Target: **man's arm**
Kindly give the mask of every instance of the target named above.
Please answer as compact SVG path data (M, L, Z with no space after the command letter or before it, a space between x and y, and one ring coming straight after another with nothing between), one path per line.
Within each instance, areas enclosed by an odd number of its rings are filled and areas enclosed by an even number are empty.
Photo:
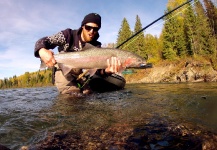
M67 29L51 36L45 37L42 38L37 41L35 45L35 49L34 53L35 57L40 57L43 62L49 67L53 67L56 62L53 55L54 55L54 53L48 49L53 49L57 46L63 50L65 50L66 51L69 47L69 42L71 39L69 38L72 38L70 33L71 29Z
M44 37L40 39L36 42L34 52L35 57L40 57L39 53L39 49L40 50L43 48L48 49L46 50L50 49L54 49L57 45L56 44L51 42L52 39L48 37Z

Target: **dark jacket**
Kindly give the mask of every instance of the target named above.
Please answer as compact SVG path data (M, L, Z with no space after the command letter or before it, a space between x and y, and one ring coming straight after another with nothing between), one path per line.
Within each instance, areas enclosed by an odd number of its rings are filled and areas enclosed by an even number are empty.
M39 57L39 51L41 48L52 49L53 49L58 46L58 50L59 52L63 51L67 52L80 51L85 45L85 41L84 43L81 39L81 34L82 28L76 29L78 30L73 30L68 28L51 36L44 37L40 39L36 42L35 47L34 53L35 57ZM101 43L96 40L99 38L99 33L94 40L89 43L95 46L100 47L101 47ZM79 40L80 42L82 44L79 44Z

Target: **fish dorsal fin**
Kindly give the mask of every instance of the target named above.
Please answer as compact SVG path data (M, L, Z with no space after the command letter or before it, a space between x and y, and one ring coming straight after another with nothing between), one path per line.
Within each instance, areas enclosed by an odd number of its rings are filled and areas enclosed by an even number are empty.
M87 50L92 48L96 48L96 47L89 43L86 43L84 47L83 46L82 50Z

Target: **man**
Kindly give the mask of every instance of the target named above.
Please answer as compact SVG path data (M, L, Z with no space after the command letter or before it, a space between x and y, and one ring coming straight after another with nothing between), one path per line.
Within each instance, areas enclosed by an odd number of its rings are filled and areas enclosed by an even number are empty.
M49 67L54 67L56 61L54 58L54 53L48 49L54 49L58 45L58 52L69 52L80 51L85 45L85 43L89 43L97 47L101 47L101 43L96 40L100 37L98 31L101 27L101 16L96 13L91 13L86 15L83 20L79 29L75 30L70 29L66 29L52 36L44 37L40 39L36 42L35 49L34 53L35 57L40 57L43 62ZM57 69L55 73L55 84L58 90L62 94L71 94L75 95L81 93L86 94L90 92L91 90L89 86L85 80L77 80L78 76L83 72L81 69L73 69L67 74L63 74L60 66L57 66ZM101 69L97 70L96 75L103 77L106 75L110 75L114 73L118 72L119 68L121 65L119 60L114 57L107 61L108 66L105 70Z

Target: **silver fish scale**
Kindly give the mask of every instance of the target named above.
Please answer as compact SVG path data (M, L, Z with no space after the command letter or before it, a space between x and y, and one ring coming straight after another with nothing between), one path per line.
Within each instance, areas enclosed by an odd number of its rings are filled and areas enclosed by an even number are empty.
M139 64L143 63L143 64L147 62L141 57L133 53L128 51L115 49L101 48L94 48L96 47L89 49L81 51L75 52L70 52L66 53L58 54L54 56L56 60L58 63L62 63L70 66L73 68L89 69L94 68L103 69L107 67L107 59L109 59L112 57L116 57L122 62L120 63L126 65L126 67L138 67L142 66Z

